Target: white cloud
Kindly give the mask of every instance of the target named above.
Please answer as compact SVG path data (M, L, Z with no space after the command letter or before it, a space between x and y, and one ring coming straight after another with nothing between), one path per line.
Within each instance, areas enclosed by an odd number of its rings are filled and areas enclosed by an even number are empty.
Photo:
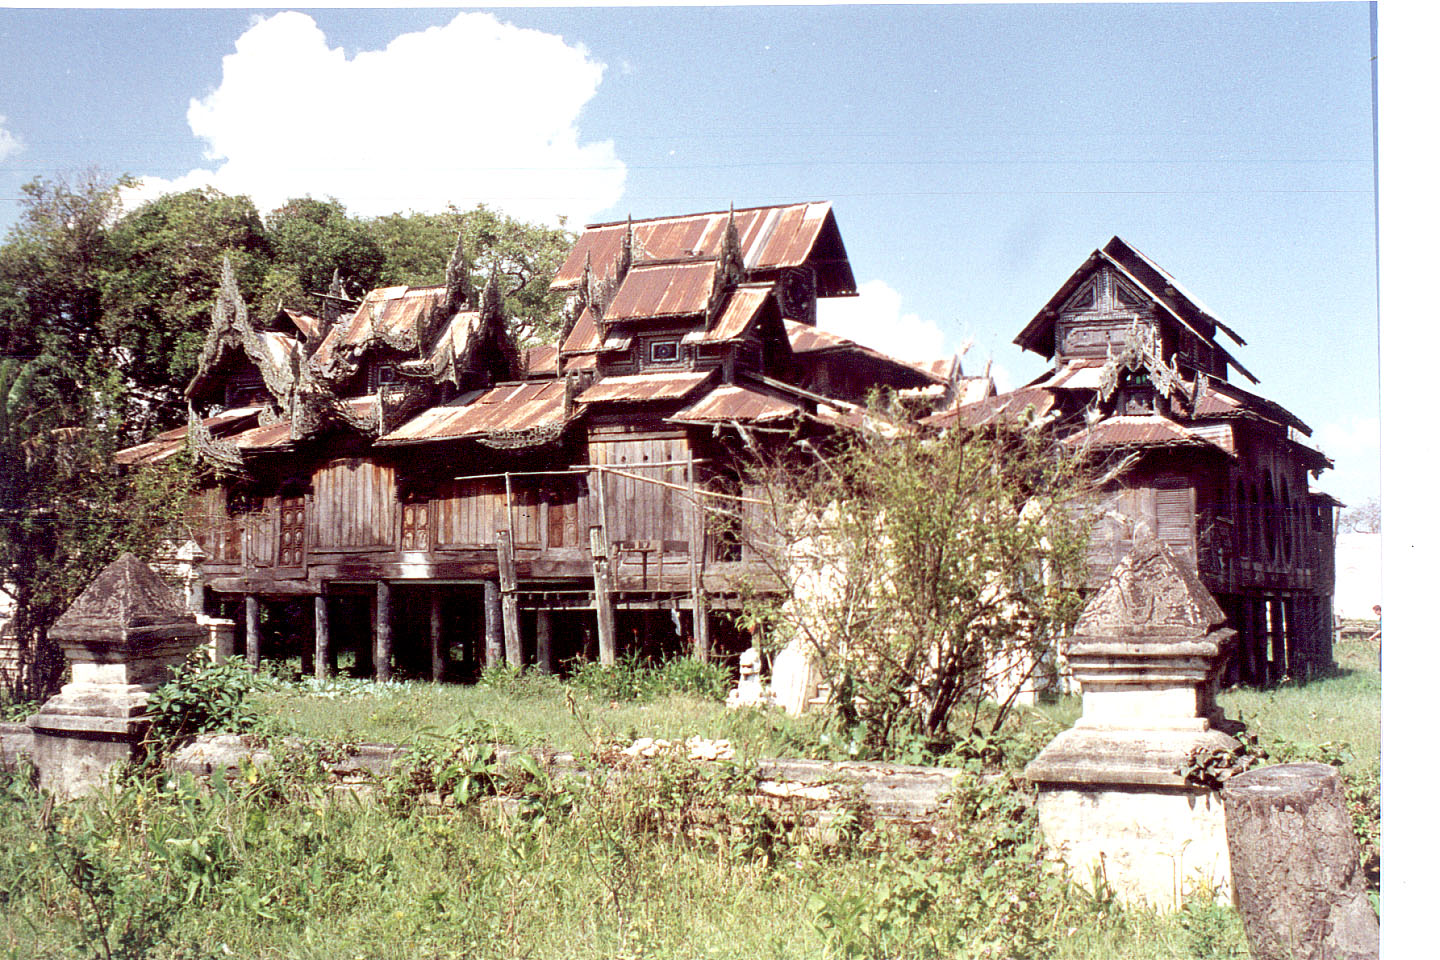
M0 114L0 162L20 152L23 147L23 142L4 127L7 118Z
M192 132L207 143L206 158L219 163L212 169L198 169L170 181L147 177L130 202L210 183L228 193L248 193L263 212L297 195L336 196L358 215L440 210L452 202L463 208L480 201L523 219L550 222L562 214L578 225L619 200L627 172L610 141L581 144L577 123L582 108L596 93L606 66L590 59L584 47L539 31L514 27L484 13L460 13L447 25L395 37L384 50L347 53L331 46L311 16L289 11L259 20L236 41L235 52L224 58L221 84L202 99L192 100L187 116Z
M817 326L904 360L916 361L940 359L946 356L945 335L932 321L922 320L916 313L903 313L901 294L882 280L876 279L859 284L859 296L852 298L826 298L818 301Z

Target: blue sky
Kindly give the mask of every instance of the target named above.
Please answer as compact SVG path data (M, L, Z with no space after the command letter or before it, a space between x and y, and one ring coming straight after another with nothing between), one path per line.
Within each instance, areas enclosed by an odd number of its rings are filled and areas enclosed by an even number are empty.
M1300 415L1338 466L1315 484L1352 504L1379 494L1375 211L1370 6L1360 3L1165 5L507 8L488 14L456 10L0 10L0 227L12 223L20 185L33 177L92 168L147 177L147 193L206 182L254 196L264 210L295 194L334 195L362 215L484 201L521 216L579 222L808 199L831 199L863 296L822 313L823 324L902 356L945 355L972 341L965 368L976 373L988 362L1004 386L1038 376L1045 364L1010 341L1089 252L1117 233L1155 259L1249 341L1235 355L1262 382L1253 388Z

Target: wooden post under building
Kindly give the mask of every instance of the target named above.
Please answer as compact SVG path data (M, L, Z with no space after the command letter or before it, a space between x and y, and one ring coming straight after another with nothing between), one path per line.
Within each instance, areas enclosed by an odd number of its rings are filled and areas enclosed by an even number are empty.
M387 682L392 679L393 630L391 603L391 587L388 581L381 580L376 583L375 662L375 674L378 681Z
M448 644L443 635L443 603L441 593L432 589L430 596L430 625L429 634L430 656L430 677L433 682L441 682L445 680L446 667L448 659Z
M552 616L550 610L542 609L536 612L536 664L539 670L547 674L553 674L555 670L552 641Z
M503 654L503 633L499 581L486 579L483 583L484 596L485 656L484 665L487 670L499 667Z
M499 571L505 657L511 667L518 669L523 666L523 647L520 631L514 549L511 533L507 531L498 531L496 535Z
M315 648L314 655L314 674L317 680L324 681L330 677L332 658L330 644L329 613L327 597L322 593L314 597Z
M252 672L259 669L261 649L260 625L260 611L259 598L252 594L247 594L245 598L245 636L247 665Z

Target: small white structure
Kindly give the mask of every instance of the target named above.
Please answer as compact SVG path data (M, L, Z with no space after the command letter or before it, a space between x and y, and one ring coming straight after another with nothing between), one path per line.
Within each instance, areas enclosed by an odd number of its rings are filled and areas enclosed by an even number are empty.
M1215 785L1188 777L1185 770L1201 758L1228 753L1240 744L1216 727L1228 726L1215 700L1216 687L1235 642L1235 631L1224 626L1224 613L1193 572L1161 543L1153 539L1139 542L1083 611L1066 649L1072 674L1082 689L1082 718L1052 741L1024 771L1039 787L1038 814L1046 844L1058 849L1080 883L1102 878L1123 901L1164 910L1180 908L1187 893L1203 889L1228 898L1231 887L1224 810Z

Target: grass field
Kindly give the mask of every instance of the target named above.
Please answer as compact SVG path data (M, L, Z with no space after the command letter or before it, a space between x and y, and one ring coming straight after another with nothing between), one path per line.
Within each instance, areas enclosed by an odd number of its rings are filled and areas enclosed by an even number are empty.
M47 808L31 788L11 777L0 787L0 957L292 958L917 957L1196 958L1248 957L1238 919L1228 907L1197 898L1173 915L1123 909L1060 883L1039 867L1025 791L958 771L956 813L943 842L860 821L828 845L767 818L748 804L744 764L705 778L682 766L656 765L634 779L587 786L499 775L481 754L465 754L433 739L419 780L396 778L371 802L337 797L315 775L314 756L301 752L218 791L162 778L132 778L105 798ZM475 687L342 683L320 693L279 685L255 698L269 729L343 741L411 741L416 732L470 721L515 742L586 753L597 741L645 736L727 738L743 756L845 752L816 726L675 693L627 703L547 678L495 676ZM1339 674L1306 684L1224 694L1226 713L1243 717L1273 757L1342 759L1354 783L1379 774L1379 677L1374 649L1355 642L1338 647ZM416 784L433 790L441 769L473 776L485 795L506 794L514 804L416 802ZM1023 749L1034 750L1078 714L1078 702L1068 700L1021 714Z

